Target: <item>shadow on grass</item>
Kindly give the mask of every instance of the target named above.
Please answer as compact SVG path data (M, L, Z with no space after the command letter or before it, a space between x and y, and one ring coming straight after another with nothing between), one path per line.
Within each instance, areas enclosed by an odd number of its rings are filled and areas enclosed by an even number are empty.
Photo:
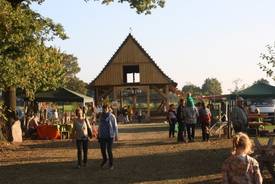
M124 127L119 129L119 132L122 133L139 133L154 132L167 131L167 133L169 129L168 125L166 126L162 126L160 127L156 126L140 127Z
M115 166L115 170L100 169L99 165L101 161L98 159L91 159L87 168L74 169L76 162L63 162L41 163L28 164L4 166L0 167L0 171L1 175L0 179L0 183L8 183L13 184L18 183L23 184L31 183L35 184L50 183L112 183L135 183L155 181L162 181L178 179L194 178L200 176L204 176L216 174L219 174L222 163L228 155L228 149L219 149L214 152L210 150L191 150L175 153L165 153L161 154L116 158L114 162ZM202 181L201 183L206 183Z
M52 141L44 140L46 141L40 140L37 142L33 141L33 144L30 144L22 145L18 148L15 149L18 151L24 151L36 149L46 149L44 150L51 149L76 149L76 145L75 140L56 140ZM98 144L97 140L91 140L93 141L89 141L89 149L98 149ZM13 149L6 148L6 150L11 150Z

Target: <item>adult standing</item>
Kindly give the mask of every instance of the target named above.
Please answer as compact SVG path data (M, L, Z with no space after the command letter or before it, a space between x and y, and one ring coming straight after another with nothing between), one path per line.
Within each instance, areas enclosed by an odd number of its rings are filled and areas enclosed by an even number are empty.
M116 142L118 139L118 130L117 121L115 115L112 113L110 108L108 104L104 104L103 107L103 112L100 119L100 122L98 131L99 135L98 135L101 151L103 160L102 161L101 166L102 168L106 165L107 161L107 155L108 153L109 163L109 169L114 169L113 162L113 158L112 147L114 139Z
M170 104L167 117L169 124L169 138L176 136L174 135L175 133L175 125L177 121L177 117L176 115L175 108L174 104Z
M186 107L184 111L185 120L187 129L188 138L189 142L194 142L195 134L195 128L197 121L198 115L198 111L194 104L193 98L192 97L190 93L189 93L186 100Z
M231 119L233 124L233 126L235 133L241 132L245 132L247 128L248 124L247 119L247 115L244 109L243 105L243 101L244 101L242 97L239 97L236 102L236 106L232 109L231 115Z
M74 136L76 140L77 152L78 163L77 167L80 168L82 164L82 152L83 154L83 166L86 167L87 163L88 145L88 129L92 130L90 124L88 120L84 118L82 109L81 108L77 108L75 112L77 117L74 122L73 131L72 131Z
M178 142L185 142L186 140L185 141L186 133L186 125L184 121L185 120L184 115L184 99L180 99L179 104L177 110L177 114L178 130Z
M204 102L201 103L201 108L199 110L199 120L201 124L202 132L202 137L203 141L209 141L209 132L211 120L211 113L210 111L206 106Z

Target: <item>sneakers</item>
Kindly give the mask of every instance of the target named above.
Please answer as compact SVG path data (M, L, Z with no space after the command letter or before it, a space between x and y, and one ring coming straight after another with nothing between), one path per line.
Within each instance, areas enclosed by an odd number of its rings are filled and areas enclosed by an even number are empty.
M104 168L105 164L106 166L107 161L103 161L100 165L101 168Z
M114 166L112 165L110 166L109 167L110 170L114 170Z

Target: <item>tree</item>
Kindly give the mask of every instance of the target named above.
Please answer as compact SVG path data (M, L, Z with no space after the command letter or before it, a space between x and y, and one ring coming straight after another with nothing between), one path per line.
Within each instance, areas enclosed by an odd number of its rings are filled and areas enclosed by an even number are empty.
M45 42L52 40L56 37L63 39L67 38L62 26L59 24L55 24L51 19L42 17L40 14L31 10L30 5L33 2L40 4L44 2L44 0L0 0L0 64L1 68L0 75L0 90L3 90L4 94L6 109L7 109L6 116L10 110L14 111L16 106L16 87L25 90L27 96L33 98L36 91L45 90L58 87L58 85L63 84L65 73L64 65L61 62L63 57L59 50L55 48L46 46ZM137 13L142 13L149 14L150 10L158 6L163 7L166 0L118 0L119 3L128 2L131 8L136 9ZM115 1L113 0L101 0L102 4L108 4ZM9 116L9 124L11 124L11 120Z
M88 90L88 84L76 77L74 77L70 78L65 85L65 87L66 87L71 90L75 91L79 93L84 94L86 95Z
M188 84L184 86L183 85L182 92L186 93L184 94L188 93L191 93L193 97L194 96L198 96L202 94L201 88L195 85L190 83L191 84Z
M262 53L261 55L262 61L263 59L264 65L263 63L259 63L260 69L262 69L270 78L271 76L273 80L275 80L274 71L274 69L273 69L275 65L275 42L273 46L272 45L268 45L266 46L267 50L267 52L266 53Z
M260 83L266 84L270 84L268 80L262 78L258 80L253 83L254 84L262 84Z
M150 14L152 9L154 9L158 7L164 7L165 3L165 0L117 0L118 3L123 3L127 2L129 4L130 8L135 9L138 14L142 13L149 14ZM40 4L44 2L46 0L5 0L12 4L14 7L23 3L28 4L29 4L32 2L36 2ZM109 5L109 4L114 2L116 0L93 0L96 1L100 1L102 4ZM90 1L92 0L83 0L86 2Z
M78 64L77 57L76 57L71 54L69 54L63 53L63 58L62 63L65 67L66 71L66 76L67 80L70 78L76 77L76 74L80 72L80 68Z
M202 93L205 95L221 95L222 93L221 83L215 78L207 78L204 82L204 84L202 86Z
M42 17L41 15L31 10L28 4L24 4L13 6L6 0L0 0L0 67L0 90L3 90L6 109L5 113L8 118L8 125L11 125L12 121L9 111L15 111L16 103L16 88L20 88L23 89L28 97L33 98L36 91L45 90L57 87L64 82L65 70L64 66L61 62L63 57L59 49L46 46L45 42L52 40L56 37L63 39L67 38L61 25L59 24L55 24L51 19Z
M67 54L63 53L63 58L62 63L65 67L66 75L65 73L65 78L64 87L68 88L69 89L83 94L87 94L88 88L88 84L76 77L76 74L80 72L80 68L78 65L77 58L74 56L70 54Z
M8 87L17 87L25 90L28 97L33 97L35 92L38 90L46 90L57 85L62 82L65 74L64 65L61 63L63 56L58 48L48 47L43 42L52 40L56 35L62 39L66 39L67 38L61 25L59 24L54 24L51 19L43 17L30 9L28 5L17 6L16 8L12 7L6 0L0 0L0 9L2 10L0 13L0 62L1 66L0 71L0 89L5 91Z

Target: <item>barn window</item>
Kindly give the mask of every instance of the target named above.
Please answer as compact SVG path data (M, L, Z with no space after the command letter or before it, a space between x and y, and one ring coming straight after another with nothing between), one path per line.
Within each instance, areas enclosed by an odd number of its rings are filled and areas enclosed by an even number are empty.
M138 83L140 82L140 78L139 65L130 65L126 66L123 66L123 77L124 83Z

